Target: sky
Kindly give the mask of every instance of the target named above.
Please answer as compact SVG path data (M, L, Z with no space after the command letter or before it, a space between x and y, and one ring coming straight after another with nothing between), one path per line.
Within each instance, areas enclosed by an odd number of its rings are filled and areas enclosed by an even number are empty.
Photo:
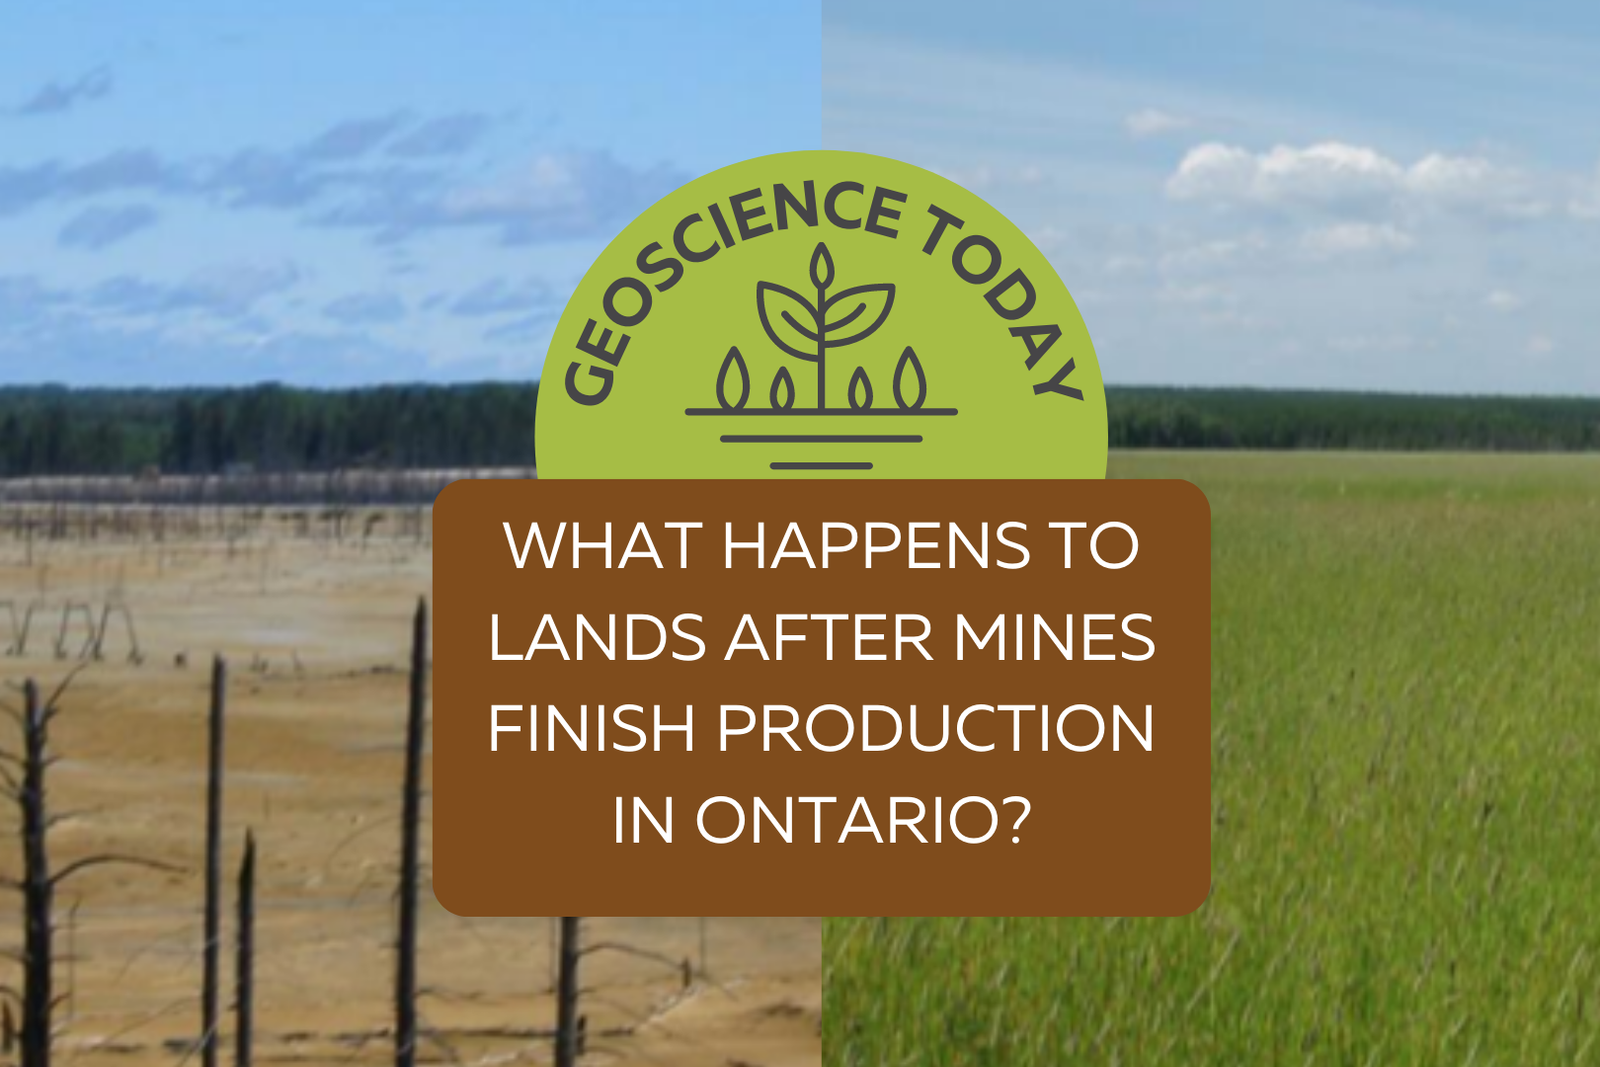
M67 3L9 9L0 38L0 382L147 386L241 384L269 380L305 385L537 378L555 319L590 262L635 214L690 178L755 155L819 146L820 10L815 2L720 3L366 2L181 3L170 1Z
M9 11L0 44L0 384L215 385L274 380L316 386L538 378L554 321L585 269L613 235L654 200L694 177L758 154L821 147L873 152L928 167L965 184L1011 217L1049 256L1082 310L1108 383L1600 395L1600 9L1580 3L1129 2L972 4L954 0L736 3L498 2L63 3Z
M1600 394L1600 50L1600 6L1576 3L1208 3L1014 4L975 18L970 4L933 0L917 5L857 0L823 6L823 146L892 155L960 180L1008 215L1049 255L1084 316L1108 383L1296 387L1429 392Z

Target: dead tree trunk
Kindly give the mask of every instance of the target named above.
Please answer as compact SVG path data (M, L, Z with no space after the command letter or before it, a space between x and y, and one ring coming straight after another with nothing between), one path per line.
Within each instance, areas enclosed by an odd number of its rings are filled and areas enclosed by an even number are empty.
M30 679L25 683L24 696L22 781L17 794L21 811L24 851L23 893L25 918L23 1007L20 1039L22 1067L48 1067L50 1058L52 994L52 912L54 883L49 870L44 782L50 709L41 706L36 683Z
M416 964L418 853L422 756L425 728L427 645L427 602L419 600L414 620L405 757L399 902L399 926L397 943L395 1057L396 1067L413 1067L416 1047Z
M578 1000L579 917L562 917L561 921L560 958L557 999L557 1023L555 1039L555 1067L575 1067L577 1058Z
M166 864L121 854L103 853L77 859L52 872L49 860L47 834L54 820L47 814L45 774L55 758L49 751L48 728L58 710L58 700L71 676L42 704L36 683L30 679L23 684L24 700L19 720L23 737L22 753L0 749L0 793L16 802L20 813L23 851L23 877L0 876L0 887L20 892L23 899L23 924L21 1020L18 1036L20 1067L48 1067L51 1053L52 1015L58 999L53 992L53 907L57 886L85 869L105 864L131 864L169 871L177 870ZM9 1009L0 1027L0 1041L11 1036Z
M256 852L253 834L247 829L244 854L239 873L238 894L236 965L236 1067L250 1067L253 1018L253 979L255 866Z
M220 655L214 658L209 719L209 753L208 758L205 896L201 1052L202 1067L216 1067L219 1020L220 921L222 868L221 861L221 834L224 761L224 722L226 683L226 664Z

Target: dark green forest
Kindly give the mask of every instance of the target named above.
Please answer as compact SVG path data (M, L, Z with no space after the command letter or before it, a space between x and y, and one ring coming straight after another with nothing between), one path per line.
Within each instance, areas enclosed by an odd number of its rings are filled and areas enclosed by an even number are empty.
M1580 451L1600 449L1600 398L1459 396L1346 392L1108 386L1109 437L1112 448L1342 449L1384 451L1445 450L1484 451Z
M271 471L462 466L524 466L536 464L533 429L538 384L482 383L462 385L401 385L337 391L301 389L271 384L224 390L104 390L51 387L0 388L0 477L93 473ZM1111 447L1302 449L1563 451L1600 450L1600 398L1470 397L1307 391L1107 387Z
M224 390L96 390L49 387L0 389L0 478L52 474L137 473L153 467L169 473L215 473L239 469L263 471L322 471L353 467L396 468L533 464L537 384L486 383L454 386L407 385L333 391L291 388L272 384Z

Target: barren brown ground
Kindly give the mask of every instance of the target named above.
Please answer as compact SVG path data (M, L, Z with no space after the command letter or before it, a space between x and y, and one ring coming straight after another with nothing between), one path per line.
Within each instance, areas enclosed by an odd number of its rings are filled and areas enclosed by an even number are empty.
M51 690L75 666L84 626L76 620L65 660L53 654L65 603L121 601L130 608L145 661L131 664L125 631L113 620L99 660L84 667L63 693L51 743L62 760L49 773L50 808L68 816L50 834L54 865L98 852L130 853L181 867L182 874L107 865L65 882L58 901L56 984L68 996L58 1008L58 1063L184 1063L199 1026L205 718L210 655L221 652L229 662L226 822L228 898L247 826L259 840L256 1060L336 1064L379 1062L391 1058L394 899L409 615L432 582L425 521L403 533L396 515L370 526L358 514L335 540L329 521L294 522L269 512L256 524L208 510L200 530L162 535L72 524L61 541L36 532L30 548L0 504L0 602L37 603L26 652L0 658L0 700L14 707L25 676ZM691 982L660 960L609 949L584 956L582 976L590 1036L587 1064L796 1066L819 1063L820 923L816 918L586 919L585 941L621 942L691 967ZM419 959L424 1061L472 1064L550 1060L552 924L544 919L462 919L443 910L424 886ZM13 811L0 807L0 875L16 875L20 859ZM20 949L21 917L9 893L0 909L0 950ZM0 748L16 748L12 721L0 718ZM224 1016L223 1062L231 1062L232 1012ZM10 619L0 603L0 648L13 639ZM20 982L17 965L0 960L0 982ZM223 961L231 999L231 914Z

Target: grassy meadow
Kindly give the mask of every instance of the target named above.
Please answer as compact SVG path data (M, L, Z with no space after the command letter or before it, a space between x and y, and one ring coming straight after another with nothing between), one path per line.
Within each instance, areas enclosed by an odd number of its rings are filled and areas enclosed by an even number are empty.
M1114 453L1112 477L1184 477L1204 488L1213 508L1213 894L1196 913L1178 919L831 919L823 926L824 1051L827 1064L1512 1065L1600 1063L1600 454Z

